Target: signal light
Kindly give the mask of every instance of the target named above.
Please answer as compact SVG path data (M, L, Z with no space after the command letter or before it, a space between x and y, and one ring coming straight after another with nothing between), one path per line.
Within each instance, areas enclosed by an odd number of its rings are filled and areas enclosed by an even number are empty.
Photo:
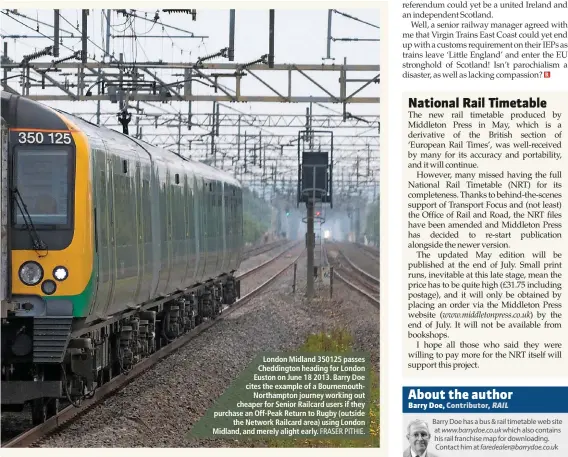
M316 213L316 216L320 216L320 212L318 210Z

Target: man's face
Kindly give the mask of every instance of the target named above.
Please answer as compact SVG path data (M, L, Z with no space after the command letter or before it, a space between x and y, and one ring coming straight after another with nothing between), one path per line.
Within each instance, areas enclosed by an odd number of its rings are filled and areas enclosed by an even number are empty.
M411 448L419 455L423 453L426 449L428 445L430 437L427 427L423 424L419 424L417 425L413 424L410 429L410 433L407 437L409 441Z

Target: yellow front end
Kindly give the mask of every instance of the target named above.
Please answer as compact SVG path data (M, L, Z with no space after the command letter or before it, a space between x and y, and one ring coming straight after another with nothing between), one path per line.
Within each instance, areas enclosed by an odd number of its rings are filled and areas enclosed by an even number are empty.
M16 316L63 316L86 317L93 295L94 269L93 202L88 141L85 135L60 115L69 127L69 132L60 131L54 132L45 131L44 134L66 133L71 135L75 146L75 156L72 225L72 240L65 248L58 250L50 249L47 242L47 249L27 250L14 249L11 253L12 261L11 289L13 301L17 303ZM41 280L36 285L26 285L20 277L20 268L29 261L39 264L43 272ZM36 232L40 239L52 236L38 226Z

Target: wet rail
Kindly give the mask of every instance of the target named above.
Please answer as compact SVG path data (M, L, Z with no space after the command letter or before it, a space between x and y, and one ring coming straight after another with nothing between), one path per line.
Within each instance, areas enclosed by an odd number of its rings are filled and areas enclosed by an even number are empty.
M340 244L332 243L327 243L325 247L325 258L327 263L333 267L333 277L338 279L352 289L363 295L372 302L373 305L379 307L380 303L380 279L367 272L346 255Z
M43 423L30 429L3 443L1 447L30 447L45 437L68 425L106 398L115 393L146 371L158 362L189 342L203 332L226 318L264 290L274 281L294 265L302 255L303 251L301 253L266 281L241 298L231 306L225 308L220 316L213 320L206 321L159 350L133 367L129 372L118 375L105 384L99 387L94 393L93 397L86 400L78 407L72 406L67 407ZM242 279L256 272L261 270L298 246L299 242L293 244L282 252L268 261L240 275L237 279Z

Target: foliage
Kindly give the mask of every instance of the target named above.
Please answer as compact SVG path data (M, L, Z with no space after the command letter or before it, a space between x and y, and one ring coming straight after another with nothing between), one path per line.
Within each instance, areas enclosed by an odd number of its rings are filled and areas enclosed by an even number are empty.
M371 367L370 424L370 438L346 439L273 439L268 441L269 447L314 447L335 448L339 447L356 448L379 447L380 443L380 411L379 402L380 398L379 381L379 377L375 370ZM322 332L310 335L305 342L298 350L300 352L347 352L352 351L352 338L348 331L344 329L339 328L329 332Z
M243 188L243 223L244 241L248 243L255 243L261 239L263 234L271 229L272 209L270 204L258 196L256 192L247 188Z
M380 207L379 198L376 201L370 204L368 210L367 214L366 227L366 233L368 240L378 246L380 245Z
M245 212L244 217L243 223L244 241L247 243L254 243L261 239L263 235L267 230L267 226L260 221L256 219L250 214Z

